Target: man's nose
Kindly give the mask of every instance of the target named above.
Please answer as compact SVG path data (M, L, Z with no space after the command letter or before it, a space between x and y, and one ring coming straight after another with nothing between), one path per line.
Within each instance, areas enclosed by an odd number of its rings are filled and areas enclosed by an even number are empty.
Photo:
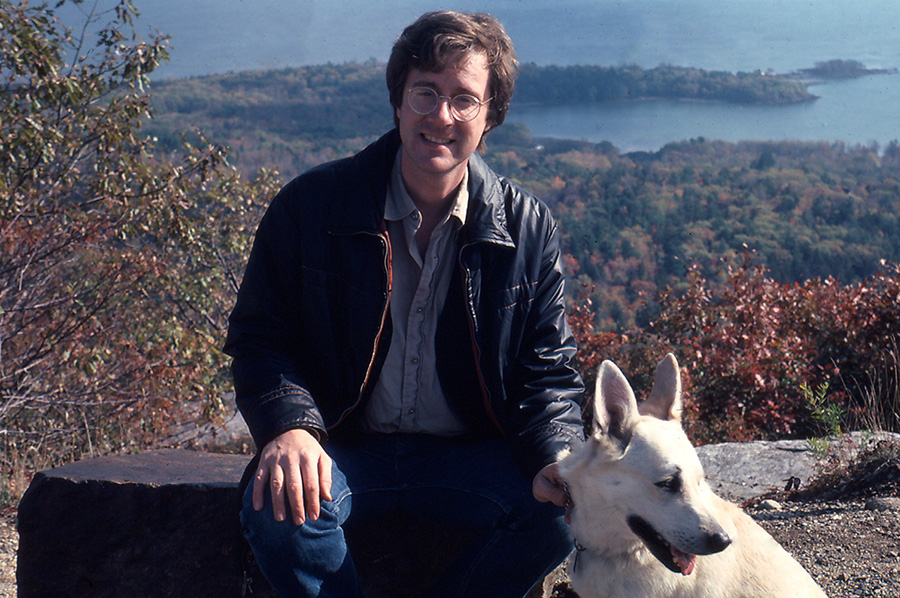
M441 96L437 99L437 104L429 115L431 117L442 122L447 122L451 123L455 120L452 115L450 103L451 99Z

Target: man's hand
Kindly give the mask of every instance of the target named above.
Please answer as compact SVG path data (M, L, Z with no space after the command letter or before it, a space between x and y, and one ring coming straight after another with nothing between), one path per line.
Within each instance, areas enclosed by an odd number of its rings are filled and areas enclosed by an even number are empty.
M268 482L275 519L279 521L285 520L288 507L295 525L302 525L307 519L314 520L320 515L320 500L332 500L331 489L332 461L314 436L304 429L294 429L283 433L268 443L263 449L254 479L252 499L254 509L262 511L265 491Z
M560 473L558 463L552 463L547 465L537 473L533 481L533 495L540 502L551 502L559 506L566 506L568 499L565 489L564 481Z
M533 494L536 500L540 502L550 502L558 506L566 507L566 522L569 523L570 508L571 508L569 497L565 489L565 483L560 472L558 463L552 463L547 465L538 472L533 481Z

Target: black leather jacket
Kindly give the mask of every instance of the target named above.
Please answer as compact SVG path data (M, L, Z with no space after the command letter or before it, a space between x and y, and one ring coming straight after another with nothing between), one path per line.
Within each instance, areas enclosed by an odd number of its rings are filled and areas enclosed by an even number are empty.
M391 278L390 241L382 223L387 186L400 141L395 129L355 156L318 167L292 180L275 198L261 221L229 326L225 350L232 357L237 403L259 448L285 430L302 427L315 431L323 441L332 433L350 430L379 373L391 336L389 302ZM438 375L450 403L478 433L507 436L530 473L555 460L559 451L582 438L580 405L584 385L570 364L576 346L566 320L557 229L546 206L491 170L476 154L469 161L470 202L458 260L459 276L454 276L437 332Z

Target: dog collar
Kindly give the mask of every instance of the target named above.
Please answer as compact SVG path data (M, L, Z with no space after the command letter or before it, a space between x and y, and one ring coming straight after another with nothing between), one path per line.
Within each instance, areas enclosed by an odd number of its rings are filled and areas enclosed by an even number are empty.
M573 571L577 570L578 562L578 558L581 553L586 551L586 548L575 538L573 533L573 539L575 551L575 558L573 564ZM563 487L567 499L566 504L566 512L568 516L574 506L568 485L565 481Z

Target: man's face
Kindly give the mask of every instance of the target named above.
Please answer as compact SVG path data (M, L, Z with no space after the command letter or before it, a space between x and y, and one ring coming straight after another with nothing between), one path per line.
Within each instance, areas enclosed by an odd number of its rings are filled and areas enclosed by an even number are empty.
M401 168L407 184L444 181L458 183L461 179L469 157L475 151L488 127L487 117L489 112L488 105L482 106L478 114L472 121L458 122L451 116L448 102L442 99L431 113L423 115L417 113L409 107L408 95L405 91L401 107L396 110L403 147ZM407 76L405 90L414 87L427 87L433 89L441 96L452 97L463 93L472 95L482 101L489 98L489 73L486 57L479 52L462 56L437 73L412 69Z

